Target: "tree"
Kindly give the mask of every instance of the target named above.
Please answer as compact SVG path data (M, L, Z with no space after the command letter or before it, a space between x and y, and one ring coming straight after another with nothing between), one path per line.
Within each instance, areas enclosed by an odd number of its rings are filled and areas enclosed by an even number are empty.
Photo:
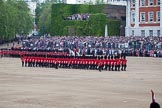
M49 2L39 5L39 7L37 7L36 16L37 14L36 19L37 19L36 23L38 26L40 30L41 35L42 34L51 32L50 31L51 21L51 9L52 3Z
M10 40L14 38L16 34L22 34L20 33L28 34L30 30L31 30L33 26L32 21L33 23L32 18L29 12L30 12L30 11L27 5L24 1L18 1L10 0L4 1L0 0L0 40Z

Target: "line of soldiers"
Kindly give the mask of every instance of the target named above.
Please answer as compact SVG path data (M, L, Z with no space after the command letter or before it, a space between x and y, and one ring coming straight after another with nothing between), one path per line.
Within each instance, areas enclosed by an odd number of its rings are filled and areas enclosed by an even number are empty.
M51 52L53 51L49 52L45 52L44 50L44 52L30 51L26 51L12 50L3 50L5 49L1 50L0 48L0 54L5 57L5 56L14 57L29 56L45 57L49 57L62 56L62 55L66 56L69 54L66 52L62 52L64 51L58 52Z
M126 59L124 55L124 57L114 56L116 57L110 56L108 58L104 59L100 57L96 59L92 58L84 58L86 59L80 58L53 58L39 57L27 56L23 56L25 57L21 57L22 67L42 67L57 68L55 69L61 68L78 69L82 69L99 70L101 73L101 70L118 71L126 71L127 64L127 60Z

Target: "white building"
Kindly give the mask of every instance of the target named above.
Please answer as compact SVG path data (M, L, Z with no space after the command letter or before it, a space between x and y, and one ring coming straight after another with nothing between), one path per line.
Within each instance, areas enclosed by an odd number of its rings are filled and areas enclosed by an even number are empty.
M126 16L126 20L125 35L128 36L161 36L162 38L162 0L129 0L127 1Z
M126 5L126 0L103 0L103 3L106 4L119 5ZM76 0L75 3L78 4L90 4L88 3L96 4L96 3L98 0ZM98 1L102 2L102 0L100 0Z

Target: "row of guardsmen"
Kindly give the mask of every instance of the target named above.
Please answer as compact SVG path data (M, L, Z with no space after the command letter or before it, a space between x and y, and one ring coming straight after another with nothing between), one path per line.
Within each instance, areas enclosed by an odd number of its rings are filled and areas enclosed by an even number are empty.
M62 52L43 52L29 51L25 51L13 50L9 49L11 50L5 49L0 49L0 57L7 57L5 56L10 57L15 57L28 56L43 57L51 57L51 58L55 57L68 56L68 53L66 52L60 51Z
M22 67L42 67L57 68L55 69L61 68L78 69L84 69L97 70L101 71L101 70L118 71L126 71L127 63L126 57L125 56L121 57L117 56L113 57L109 57L106 59L101 58L95 59L87 59L69 58L53 58L37 57L33 57L23 56L25 57L21 57Z

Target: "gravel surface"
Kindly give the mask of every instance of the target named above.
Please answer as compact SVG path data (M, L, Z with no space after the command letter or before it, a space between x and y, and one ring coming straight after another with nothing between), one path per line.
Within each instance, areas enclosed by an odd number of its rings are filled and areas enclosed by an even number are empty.
M117 72L113 71L104 71L100 72L96 70L91 70L61 69L45 68L21 67L21 63L19 58L9 58L0 58L0 108L148 108L151 101L151 94L150 90L153 89L156 95L156 99L162 106L162 58L154 58L128 57L128 66L127 71L123 71Z

